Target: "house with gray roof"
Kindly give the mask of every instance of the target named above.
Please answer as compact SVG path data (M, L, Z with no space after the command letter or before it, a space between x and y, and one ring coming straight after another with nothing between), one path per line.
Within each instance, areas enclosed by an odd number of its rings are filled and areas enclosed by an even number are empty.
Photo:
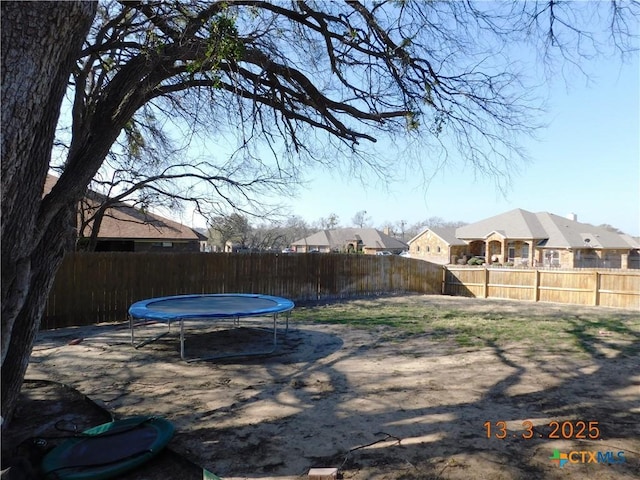
M487 264L495 264L533 267L538 266L565 268L640 268L640 242L627 235L617 233L605 228L579 222L575 216L565 217L546 212L534 213L520 209L516 209L455 229L455 240L464 242L465 246L448 241L456 247L450 249L449 263L466 263L467 259L476 256L484 257ZM409 242L411 255L431 261L428 255L419 256L413 252L425 243L422 232Z
M428 227L409 240L409 251L411 258L417 258L440 264L450 264L452 258L462 258L466 251L468 243L455 237L456 228Z
M335 252L348 253L355 253L376 254L377 252L388 251L392 253L399 253L408 249L408 245L404 242L373 228L338 228L340 229L322 230L302 239L296 241L291 244L291 248L298 253L303 253L316 251L323 253Z

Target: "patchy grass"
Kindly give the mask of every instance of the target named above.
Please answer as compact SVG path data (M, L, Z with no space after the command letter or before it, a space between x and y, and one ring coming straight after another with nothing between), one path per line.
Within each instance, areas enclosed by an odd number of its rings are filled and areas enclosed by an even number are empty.
M554 305L544 305L522 302L514 306L514 302L495 302L465 299L458 305L449 298L445 305L427 297L357 300L326 305L295 308L291 319L343 325L365 329L385 329L385 336L399 336L424 335L435 341L455 342L458 346L468 348L480 348L488 345L503 346L517 342L533 351L541 348L547 351L570 351L603 357L611 348L621 353L633 354L640 351L640 314L613 311L608 309Z

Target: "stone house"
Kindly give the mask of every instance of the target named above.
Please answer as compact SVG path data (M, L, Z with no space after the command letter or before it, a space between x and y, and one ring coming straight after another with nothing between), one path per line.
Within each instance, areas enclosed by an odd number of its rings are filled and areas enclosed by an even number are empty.
M516 209L456 229L452 237L450 232L438 234L433 230L427 229L409 241L411 256L440 263L444 260L441 252L446 246L449 264L464 263L472 256L484 257L487 264L529 267L542 266L556 268L640 268L640 242L627 235L614 232L605 228L578 222L575 216L568 218L545 212L535 213L520 209ZM436 236L444 242L436 252L423 250ZM418 254L418 249L422 249L422 255Z
M409 251L411 258L415 258L427 260L433 263L444 264L455 263L457 258L462 258L467 249L467 243L455 237L455 228L438 228L437 227L424 229L409 241Z

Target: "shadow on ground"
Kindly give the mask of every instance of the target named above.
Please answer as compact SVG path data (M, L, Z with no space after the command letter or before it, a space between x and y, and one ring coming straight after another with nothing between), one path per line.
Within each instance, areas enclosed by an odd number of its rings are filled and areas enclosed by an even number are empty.
M72 384L119 415L156 413L169 417L178 427L171 449L225 478L278 479L303 478L310 467L339 467L346 480L410 480L487 478L496 479L633 479L640 470L640 334L636 315L595 308L588 315L576 314L565 334L568 344L579 346L578 352L548 351L545 345L498 344L487 337L479 347L468 348L429 333L408 335L381 324L368 331L337 325L298 322L281 341L276 355L211 362L181 363L175 335L136 350L128 344L126 328L114 334L96 329L49 332L38 340L29 372ZM187 336L187 347L193 355L230 348L268 346L271 333L242 328L230 332L202 331ZM555 449L562 453L577 451L625 452L625 463L571 464L561 468L550 459ZM577 438L578 421L598 422L598 438ZM502 302L476 302L497 318L501 309L512 311L516 306ZM554 422L567 423L566 438L553 439ZM535 311L540 307L522 303L529 316L553 314ZM532 438L524 438L526 421L532 421ZM188 478L181 476L160 476L147 478ZM75 345L68 344L79 337L84 339ZM553 311L572 308L554 306ZM499 422L506 422L503 433Z

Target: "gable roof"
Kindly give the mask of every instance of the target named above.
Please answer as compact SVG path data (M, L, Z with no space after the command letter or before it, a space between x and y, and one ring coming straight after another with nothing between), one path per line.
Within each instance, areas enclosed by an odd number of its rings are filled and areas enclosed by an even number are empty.
M183 240L199 240L198 234L192 229L180 223L149 212L144 212L123 202L117 202L106 210L99 229L98 240L113 240L120 239L172 241ZM93 209L97 209L108 197L90 190L83 200L84 207L89 209L89 213ZM45 184L44 194L46 195L54 186L58 178L48 174ZM83 233L87 237L91 235L91 223Z
M508 212L488 218L472 224L460 227L456 231L456 237L467 241L487 238L491 233L498 232L507 239L539 240L538 246L546 248L583 248L589 246L594 248L621 249L640 248L640 244L631 237L613 232L605 228L575 221L565 217L546 212L534 213L519 209L515 209Z
M208 241L209 238L207 229L195 227L196 228L192 228L196 235L200 241Z
M540 221L548 233L548 238L544 246L547 248L580 248L587 247L611 249L621 249L640 248L640 244L627 235L621 235L605 228L592 225L571 220L567 218L549 213L543 212L536 214Z
M456 227L427 227L407 242L410 244L427 232L430 231L442 239L446 243L451 246L456 245L465 245L468 243L456 237Z
M371 228L341 228L330 230L322 230L300 240L293 242L291 246L305 246L339 248L354 240L362 242L363 247L374 249L407 249L407 244L378 230Z
M149 212L144 212L123 203L119 202L107 209L99 228L98 239L103 240L121 239L174 241L175 240L199 240L199 236L191 228L174 221ZM84 234L88 237L91 233L91 223Z
M485 238L494 232L498 232L503 236L507 238L518 239L546 239L548 235L544 227L540 222L536 214L520 209L516 209L467 225L457 228L455 234L458 239L474 239Z

